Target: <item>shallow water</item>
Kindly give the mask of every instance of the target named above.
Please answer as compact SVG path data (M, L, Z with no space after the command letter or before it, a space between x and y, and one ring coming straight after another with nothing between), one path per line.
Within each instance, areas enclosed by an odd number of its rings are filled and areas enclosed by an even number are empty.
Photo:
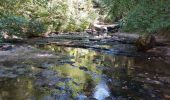
M91 99L104 100L137 100L141 99L146 100L164 100L164 94L170 93L169 89L169 83L162 80L158 77L170 77L169 70L170 72L169 64L165 63L162 58L150 57L141 57L143 58L138 57L116 56L107 52L97 52L93 50L77 48L64 47L52 45L37 46L38 48L59 54L67 55L69 57L67 60L59 59L56 61L63 62L57 65L52 62L48 63L49 68L42 70L51 70L57 73L57 76L60 77L60 80L56 82L54 86L48 85L42 85L40 86L36 84L37 80L36 76L27 75L21 76L14 78L0 78L0 100L64 100L75 99L82 100L86 99L91 100ZM51 76L48 73L44 75Z
M19 78L11 79L5 79L2 81L0 81L0 100L30 100L34 98L37 100L43 96L40 90L41 89L36 88L34 85L33 80L32 78L24 77L17 77Z

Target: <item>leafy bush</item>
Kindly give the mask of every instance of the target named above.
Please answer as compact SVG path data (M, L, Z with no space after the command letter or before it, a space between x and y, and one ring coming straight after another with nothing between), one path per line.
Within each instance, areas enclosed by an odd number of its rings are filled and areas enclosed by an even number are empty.
M67 24L64 30L64 32L79 32L83 31L89 27L90 23L91 22L87 20L89 19L78 19L78 20L71 18Z
M28 24L27 29L25 36L28 37L32 37L41 36L42 34L42 33L46 32L46 29L43 23L34 19L30 20Z
M26 37L39 36L46 32L56 31L61 32L66 31L64 32L71 31L82 31L86 28L88 27L89 23L91 23L95 17L94 11L91 0L83 1L71 0L73 1L67 0L3 0L0 4L0 32L2 33L6 33L10 36L16 35L17 36Z
M128 14L125 19L124 28L124 30L129 31L135 31L143 33L152 33L157 32L162 29L170 28L170 1L168 4L168 1L163 1L159 0L151 1L145 0L145 2L141 2L138 6L135 7L135 9L128 13Z
M45 29L43 25L40 21L33 20L29 20L24 17L20 16L14 16L10 15L12 16L6 16L5 18L1 18L0 21L0 30L1 34L5 33L7 35L11 37L15 35L16 36L23 37L38 36L45 31Z
M97 0L103 7L104 11L106 15L106 19L112 21L116 21L122 18L127 15L128 12L136 6L137 3L138 5L138 0Z
M106 13L107 11L107 18L108 18L113 21L120 21L121 27L122 25L123 30L131 32L146 33L153 33L157 32L161 30L166 30L170 28L170 0L100 0L100 2L105 6L103 7L107 8Z
M4 33L5 33L10 36L14 35L19 36L23 36L23 34L25 30L24 30L27 26L28 22L29 21L24 18L25 17L15 16L7 16L5 17L0 19L0 30L1 34Z
M72 32L77 30L76 24L76 20L75 20L72 18L70 18L70 19L66 26L64 30L64 32L68 32L68 31Z

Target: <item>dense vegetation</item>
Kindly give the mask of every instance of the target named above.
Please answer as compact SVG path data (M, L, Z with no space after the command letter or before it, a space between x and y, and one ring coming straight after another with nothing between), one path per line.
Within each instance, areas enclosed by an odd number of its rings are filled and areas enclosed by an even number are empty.
M162 32L168 34L170 31L170 0L86 0L88 1L82 0L2 0L0 4L0 35L13 37L11 36L29 37L40 36L43 34L53 32L65 32L82 31L88 28L89 26L94 20L98 15L98 14L106 20L108 20L113 23L115 21L119 23L124 31L132 32L145 33L158 33ZM94 12L96 11L93 7L95 3L99 5L100 12L98 13Z
M84 1L80 0L30 0L2 0L0 4L0 31L1 35L5 34L9 36L13 36L13 35L25 37L39 36L47 32L60 31L58 32L78 31L82 31L88 27L90 23L94 19L96 15L92 7L92 3L91 0Z
M104 13L108 16L106 18L112 21L119 21L121 24L124 31L136 32L141 33L153 33L162 31L166 31L166 33L170 32L170 0L98 0L106 10L108 12Z

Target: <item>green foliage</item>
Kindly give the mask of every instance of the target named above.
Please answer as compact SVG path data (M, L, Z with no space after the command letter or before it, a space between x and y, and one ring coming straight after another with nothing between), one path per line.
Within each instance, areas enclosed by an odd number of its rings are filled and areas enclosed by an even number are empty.
M10 36L15 35L22 35L23 32L24 34L24 29L27 25L28 23L28 19L27 21L24 17L16 16L6 16L8 17L1 18L0 21L0 32L2 33L6 33Z
M107 15L106 18L107 19L112 21L121 19L122 17L126 16L128 12L136 6L138 0L99 0L99 1L103 6L105 9L105 14Z
M112 21L116 20L117 21L119 20L122 26L122 27L125 31L143 33L152 33L157 32L161 30L168 29L170 28L170 1L168 0L100 0L102 3L107 9L107 18L111 19Z
M46 27L47 27L49 31L58 31L60 29L61 25L63 25L65 22L67 18L67 17L66 13L68 8L67 6L68 6L65 2L67 1L65 0L56 0L58 1L54 0L49 1L47 0L36 0L33 2L28 2L27 4L23 5L23 10L21 10L21 13L27 17L28 17L32 18L37 19L42 22L43 22Z
M1 34L5 33L11 36L15 35L16 36L26 37L39 36L46 32L56 31L60 32L75 31L82 31L87 28L90 23L94 20L96 16L95 17L94 11L91 0L84 1L80 0L71 0L73 1L67 0L2 0L0 4L0 30Z
M67 23L65 31L68 32L66 31L71 31L72 32L76 30L76 21L72 18L71 17L68 23Z
M8 16L0 19L0 30L1 34L6 33L4 34L8 34L7 35L12 37L13 35L23 37L37 36L41 33L43 33L45 29L42 23L38 21L34 20L29 20L24 17L20 16L14 16L10 15L12 16Z
M46 29L42 22L38 21L34 19L33 19L29 21L26 33L26 35L25 33L26 37L31 37L42 36L40 35L46 31Z
M95 10L93 9L92 2L91 0L87 0L86 2L83 2L80 0L81 1L77 0L73 0L73 1L68 8L69 8L68 12L67 13L68 15L67 20L63 28L63 29L65 32L68 31L74 32L75 31L83 31L89 27L90 23L92 23L95 18L96 18L97 14L95 14Z
M145 0L145 2L141 2L140 5L136 6L134 10L133 10L126 16L124 26L124 30L129 31L133 31L145 33L152 33L157 32L162 29L170 28L170 2L166 1L158 0L151 1Z
M90 23L85 19L84 19L80 22L82 23L78 26L80 27L79 30L80 31L84 31L84 29L87 29L89 27Z
M76 20L72 18L71 18L69 22L67 23L66 27L65 32L76 32L74 31L79 32L83 31L89 27L90 23L88 20L89 19L82 19Z

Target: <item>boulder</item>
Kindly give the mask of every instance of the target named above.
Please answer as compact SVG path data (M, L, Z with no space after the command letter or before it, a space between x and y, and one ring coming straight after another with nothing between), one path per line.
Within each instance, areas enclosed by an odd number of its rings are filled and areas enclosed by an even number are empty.
M138 51L146 51L153 48L156 44L156 39L154 35L150 35L146 37L141 37L141 36L136 40L135 44L137 48Z

